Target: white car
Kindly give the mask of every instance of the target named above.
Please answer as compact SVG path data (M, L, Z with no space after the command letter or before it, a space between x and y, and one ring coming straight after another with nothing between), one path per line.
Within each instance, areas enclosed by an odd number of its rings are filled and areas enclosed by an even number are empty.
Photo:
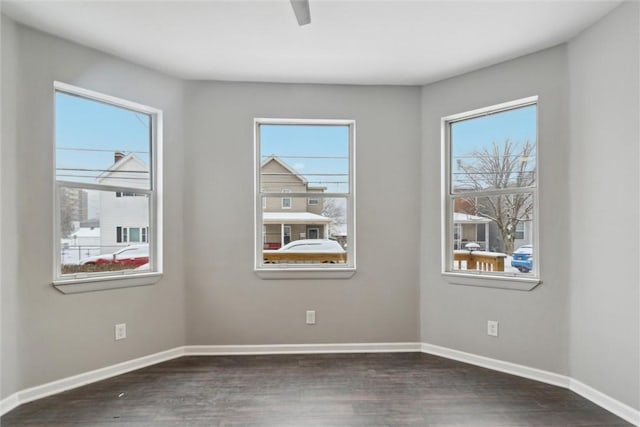
M303 239L292 241L276 251L277 252L302 252L325 253L345 253L345 251L336 240L314 239Z
M124 247L113 253L93 256L80 260L80 265L103 264L108 264L115 263L124 265L134 268L149 262L149 248L148 244L139 244Z

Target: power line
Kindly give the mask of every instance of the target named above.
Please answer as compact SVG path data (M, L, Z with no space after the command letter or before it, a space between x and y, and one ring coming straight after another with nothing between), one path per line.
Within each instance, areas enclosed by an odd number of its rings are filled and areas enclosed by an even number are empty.
M56 147L56 150L77 151L100 152L106 152L113 153L117 152L128 153L149 154L149 151L134 151L118 149L103 149L91 148L69 147Z
M270 155L263 155L260 157L265 158L274 157L286 159L340 159L344 159L348 160L349 158L348 156L344 157L345 156L301 156L295 155L285 156L272 154Z
M57 177L79 178L91 178L95 179L99 177L96 175L81 175L75 174L77 175L67 174L56 174ZM128 180L148 181L148 178L128 177L111 177L109 178L105 178L107 179Z
M56 168L56 170L65 171L70 171L93 172L100 172L123 173L139 173L148 174L149 172L150 171L128 170L117 170L105 169L83 168L65 168L59 167L61 168Z
M307 176L349 176L349 174L347 173L301 173L298 175ZM261 175L264 176L292 176L292 174L288 172L262 172Z

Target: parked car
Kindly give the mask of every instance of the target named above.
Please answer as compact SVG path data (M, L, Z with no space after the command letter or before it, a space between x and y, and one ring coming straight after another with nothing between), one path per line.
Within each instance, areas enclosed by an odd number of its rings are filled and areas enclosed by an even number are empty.
M315 239L303 239L290 242L278 250L263 250L263 262L266 264L291 263L345 263L347 259L347 253L338 242L333 240Z
M303 239L299 240L293 241L278 249L277 252L302 252L325 253L345 253L345 251L336 240L312 239Z
M532 245L523 245L514 252L512 256L511 266L517 268L521 272L525 273L530 272L533 268L533 249Z
M130 245L110 254L104 254L86 258L80 261L80 265L88 265L95 264L99 265L104 264L120 264L129 267L135 268L140 266L149 262L149 249L148 244L141 244L137 245Z

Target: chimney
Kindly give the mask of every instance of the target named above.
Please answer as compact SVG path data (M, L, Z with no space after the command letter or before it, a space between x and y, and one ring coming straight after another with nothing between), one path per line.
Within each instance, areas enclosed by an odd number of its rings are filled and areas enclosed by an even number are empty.
M125 157L125 155L124 153L120 151L116 151L114 154L114 163L116 163L121 160L121 159Z

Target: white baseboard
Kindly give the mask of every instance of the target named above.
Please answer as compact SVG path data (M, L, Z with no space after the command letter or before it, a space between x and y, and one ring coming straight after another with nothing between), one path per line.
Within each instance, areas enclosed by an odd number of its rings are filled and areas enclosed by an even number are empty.
M570 377L534 368L477 355L431 344L422 343L422 352L439 356L518 376L569 389L619 417L635 425L640 427L640 411L633 408L581 382Z
M0 400L0 416L1 416L15 408L21 404L18 397L18 393L15 393L11 395L4 399Z
M148 366L183 356L216 355L317 354L324 353L361 353L384 352L421 352L439 356L514 375L569 389L618 416L631 423L640 426L640 412L581 382L566 376L538 369L425 343L372 343L324 344L260 345L198 345L179 347L51 382L17 392L0 401L0 416L22 404L68 390Z
M115 376L165 361L180 357L184 355L184 347L178 347L173 349L134 359L124 362L94 370L33 387L17 392L0 401L0 416L6 413L20 405L55 394Z
M435 345L422 343L422 352L455 360L498 371L565 388L569 388L570 379L566 376L534 368L490 358Z
M569 389L612 413L637 426L640 426L640 411L633 408L579 381L574 379L570 379L570 384Z
M310 354L333 353L364 353L387 352L420 352L421 344L417 342L410 343L361 343L339 344L324 344L260 345L194 345L185 347L185 355L258 355L281 354Z

